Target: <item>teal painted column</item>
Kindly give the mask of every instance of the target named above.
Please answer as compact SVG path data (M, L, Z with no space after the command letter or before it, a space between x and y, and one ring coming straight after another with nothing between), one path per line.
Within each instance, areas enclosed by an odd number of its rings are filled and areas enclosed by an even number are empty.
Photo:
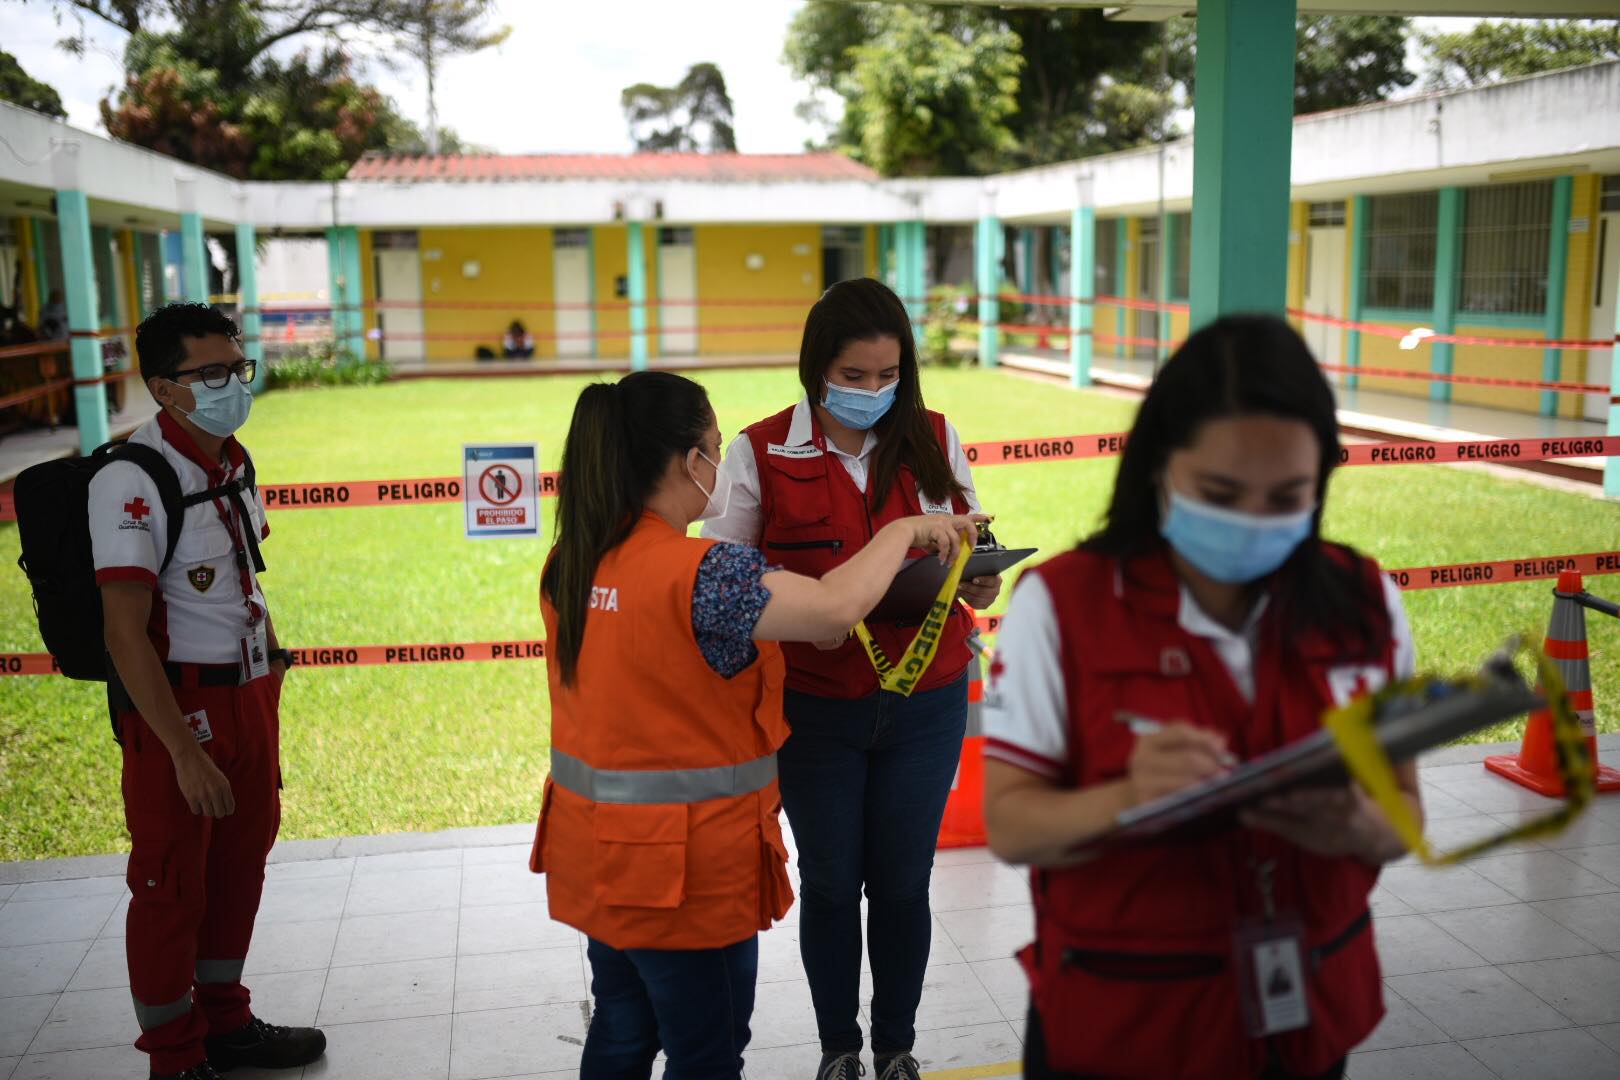
M879 225L877 240L877 278L898 293L896 276L894 271L895 225Z
M1554 179L1549 244L1545 334L1550 339L1560 339L1564 332L1564 311L1566 295L1569 221L1571 215L1573 179L1569 175ZM1542 379L1548 382L1560 381L1562 372L1562 350L1549 348L1544 351ZM1540 413L1544 416L1557 416L1559 396L1556 391L1542 391L1540 398Z
M1176 257L1174 230L1171 226L1174 215L1167 213L1159 219L1160 237L1160 248L1157 301L1166 305L1170 302L1174 261ZM1166 361L1169 355L1169 345L1171 334L1170 312L1164 307L1157 312L1156 327L1156 337L1159 343L1155 349L1159 364Z
M976 265L976 285L979 296L978 315L980 325L979 338L979 355L982 366L993 368L998 366L1000 339L999 318L1000 261L1003 236L1001 225L995 214L994 193L990 192L982 198L977 240L975 247Z
M1347 318L1353 323L1359 323L1362 319L1364 304L1363 281L1363 265L1368 218L1370 211L1370 199L1366 196L1355 196L1352 201L1352 218L1350 239L1349 295ZM1362 336L1360 330L1350 329L1347 336L1346 367L1359 367L1361 362ZM1347 373L1346 386L1354 390L1359 384L1359 376Z
M237 254L239 311L245 356L257 364L257 371L251 388L255 394L262 392L267 378L262 337L262 321L260 312L256 276L256 231L252 222L238 222L235 228Z
M185 300L196 302L209 303L207 250L201 215L195 211L181 214L182 260L182 289Z
M354 227L335 226L328 228L327 235L333 336L349 362L358 363L365 359L365 346L361 305L361 280L358 230Z
M1035 294L1039 292L1036 273L1037 261L1035 256L1036 240L1036 230L1031 227L1021 227L1018 232L1019 242L1021 247L1019 292L1027 294Z
M98 306L98 294L91 243L91 231L86 194L80 189L67 189L56 192L58 224L68 322L71 338L71 365L75 384L74 395L81 454L88 454L109 439L106 385L100 381L104 374Z
M911 313L914 335L919 341L924 331L928 309L927 248L926 223L922 221L913 221L911 225L912 254L910 259L911 279L908 291L910 295L909 309Z
M1116 236L1115 289L1117 297L1124 298L1130 290L1126 277L1129 266L1129 219L1125 217L1115 219ZM1116 335L1121 339L1131 335L1128 309L1122 305L1116 305ZM1115 354L1123 358L1129 355L1129 346L1115 344Z
M1457 187L1446 187L1439 191L1434 278L1433 317L1434 329L1437 334L1452 335L1456 328L1457 287L1460 252L1460 228L1462 209L1462 190ZM1450 376L1454 369L1454 346L1448 342L1438 342L1431 345L1431 373ZM1437 402L1450 402L1452 394L1450 382L1430 382L1430 400Z
M1285 315L1286 308L1296 4L1291 0L1203 0L1198 4L1191 279L1191 330L1195 330L1224 314L1246 311Z
M1088 195L1084 195L1082 204L1073 210L1070 231L1070 340L1071 384L1076 387L1089 386L1092 381L1091 370L1093 355L1093 328L1095 293L1095 210Z
M644 224L639 221L629 221L627 228L628 287L631 367L636 371L647 370L649 362L647 331L647 282L645 262Z
M892 226L893 266L891 287L910 316L911 266L912 248L910 242L910 222L897 222Z

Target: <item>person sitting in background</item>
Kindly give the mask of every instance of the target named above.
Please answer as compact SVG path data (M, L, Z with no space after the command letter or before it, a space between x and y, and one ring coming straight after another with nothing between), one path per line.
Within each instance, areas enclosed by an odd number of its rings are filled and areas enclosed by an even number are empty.
M531 359L534 355L534 340L521 321L514 319L509 326L503 338L503 356L508 359Z

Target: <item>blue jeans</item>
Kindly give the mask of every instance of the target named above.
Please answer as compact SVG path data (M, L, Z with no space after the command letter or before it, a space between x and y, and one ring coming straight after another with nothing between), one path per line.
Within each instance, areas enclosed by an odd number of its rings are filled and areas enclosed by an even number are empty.
M580 1066L581 1080L648 1080L660 1048L667 1056L664 1080L723 1080L741 1077L743 1051L749 1041L758 965L758 936L722 948L697 950L616 949L588 938L587 955L591 965L594 1007Z
M862 939L860 904L863 883L869 905L866 942L873 978L871 1046L876 1054L889 1054L913 1049L915 1017L930 949L931 915L928 892L939 828L960 755L966 720L968 675L951 684L906 698L886 691L851 701L786 692L785 711L793 733L778 753L781 796L797 846L801 883L800 952L810 984L823 1052L855 1052L863 1046L858 1016Z

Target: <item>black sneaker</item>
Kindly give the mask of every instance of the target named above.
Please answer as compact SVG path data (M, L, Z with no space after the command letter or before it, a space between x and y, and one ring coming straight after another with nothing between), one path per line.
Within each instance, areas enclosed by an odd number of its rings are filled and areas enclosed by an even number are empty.
M816 1076L816 1080L856 1080L867 1075L858 1053L828 1053L823 1054Z
M150 1074L150 1080L222 1080L219 1074L208 1061L202 1063L180 1073L164 1074Z
M877 1073L877 1080L921 1080L920 1067L916 1059L908 1052L902 1052L892 1056L876 1059L874 1068Z
M320 1029L273 1026L256 1017L246 1025L226 1035L210 1036L205 1040L209 1063L217 1071L227 1071L241 1065L270 1069L292 1068L306 1065L322 1057L326 1047L326 1037Z

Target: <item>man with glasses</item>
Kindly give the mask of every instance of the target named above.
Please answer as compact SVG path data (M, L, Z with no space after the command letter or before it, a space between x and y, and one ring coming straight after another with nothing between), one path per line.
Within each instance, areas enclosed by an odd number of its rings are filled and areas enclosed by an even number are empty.
M258 578L258 543L270 534L257 494L240 481L251 466L234 433L249 417L254 363L243 356L235 322L205 304L176 302L149 315L136 332L140 373L162 411L129 439L158 451L177 476L181 496L218 493L186 508L172 556L166 563L169 512L155 479L133 461L113 460L95 475L89 491L89 523L107 646L123 699L118 718L124 757L122 786L132 849L128 867L127 959L140 1039L154 1077L208 1080L237 1065L276 1068L301 1067L324 1053L325 1037L319 1030L271 1026L253 1015L241 977L261 896L265 864L280 823L278 703L289 656L279 645Z

